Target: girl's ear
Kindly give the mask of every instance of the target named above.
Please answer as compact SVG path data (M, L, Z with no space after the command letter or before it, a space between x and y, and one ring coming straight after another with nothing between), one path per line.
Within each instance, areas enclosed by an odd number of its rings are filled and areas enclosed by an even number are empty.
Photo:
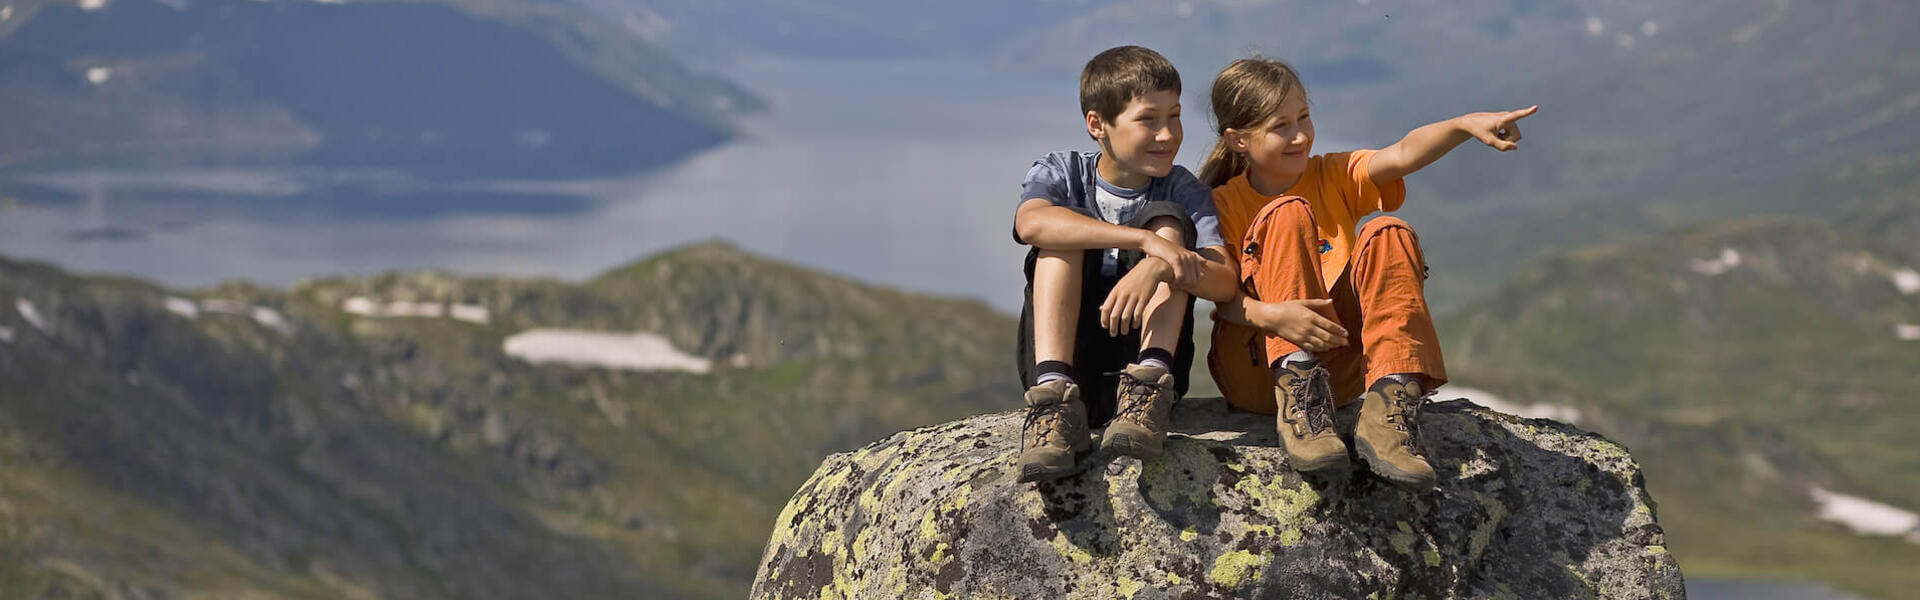
M1087 131L1090 136L1097 140L1104 140L1106 136L1105 127L1099 115L1094 111L1088 111L1085 116L1086 120Z
M1223 131L1222 136L1230 150L1241 153L1247 152L1248 148L1248 144L1245 133L1238 129L1232 128L1228 128Z

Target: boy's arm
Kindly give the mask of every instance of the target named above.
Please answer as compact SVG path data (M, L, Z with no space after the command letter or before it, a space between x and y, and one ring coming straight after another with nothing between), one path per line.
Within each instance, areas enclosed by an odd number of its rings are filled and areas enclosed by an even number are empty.
M1195 253L1148 230L1111 224L1092 218L1068 208L1058 206L1043 198L1031 198L1022 203L1016 214L1015 230L1021 240L1035 247L1051 250L1080 250L1113 248L1143 252L1162 261L1173 269L1173 281L1180 281L1200 272L1202 259Z
M1420 127L1410 132L1401 140L1375 154L1371 160L1368 175L1376 185L1383 185L1417 171L1434 162L1468 139L1476 139L1502 152L1516 149L1521 137L1516 121L1538 112L1538 105L1514 111L1473 113Z
M1197 297L1217 303L1228 302L1238 295L1238 269L1236 263L1227 259L1228 250L1221 246L1211 246L1197 250L1200 260L1200 273L1195 283L1187 286L1178 285L1165 262L1154 257L1143 259L1135 268L1157 269L1158 280Z

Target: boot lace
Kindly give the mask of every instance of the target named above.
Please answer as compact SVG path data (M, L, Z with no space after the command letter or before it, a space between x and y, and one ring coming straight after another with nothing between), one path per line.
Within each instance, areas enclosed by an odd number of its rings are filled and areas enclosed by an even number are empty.
M1115 416L1116 419L1130 418L1135 421L1146 421L1146 413L1159 389L1155 386L1140 380L1123 371L1109 374L1119 376L1119 395L1122 401L1119 409Z
M1418 414L1427 397L1426 393L1418 396L1410 394L1403 388L1394 388L1390 394L1394 411L1387 416L1387 421L1395 425L1398 430L1407 433L1403 443L1412 455L1425 457L1417 441L1419 437Z
M1288 395L1292 402L1289 413L1306 426L1308 434L1318 434L1332 426L1326 399L1312 397L1315 379L1310 372L1309 374L1295 376L1288 384Z
M1049 437L1057 435L1062 426L1067 402L1063 399L1030 405L1026 411L1022 429L1024 435L1028 436L1034 446L1045 445Z

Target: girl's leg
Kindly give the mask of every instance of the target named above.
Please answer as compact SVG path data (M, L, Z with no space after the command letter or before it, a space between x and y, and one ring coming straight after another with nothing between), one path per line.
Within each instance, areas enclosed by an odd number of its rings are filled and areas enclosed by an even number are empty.
M1285 197L1272 201L1257 214L1249 230L1241 259L1242 273L1256 299L1265 302L1329 297L1320 272L1317 227L1310 206L1304 198ZM1300 361L1286 360L1289 355L1302 350L1297 345L1277 336L1265 336L1266 354L1275 373L1276 427L1287 453L1290 464L1299 471L1312 471L1346 466L1347 448L1333 428L1333 401L1328 372L1318 360ZM1338 320L1338 315L1330 307L1320 310L1329 319Z
M1403 374L1419 378L1423 390L1433 390L1447 380L1437 334L1424 292L1425 262L1415 234L1405 221L1392 216L1382 216L1369 221L1358 233L1351 271L1352 282L1358 297L1362 314L1361 340L1366 356L1366 381L1370 384L1390 375Z
M1362 337L1366 355L1368 389L1362 398L1361 415L1355 431L1356 448L1374 472L1402 486L1422 490L1432 488L1436 479L1418 435L1419 411L1426 392L1445 382L1446 376L1436 333L1424 294L1425 262L1412 229L1395 217L1378 217L1360 230L1351 274L1363 315Z

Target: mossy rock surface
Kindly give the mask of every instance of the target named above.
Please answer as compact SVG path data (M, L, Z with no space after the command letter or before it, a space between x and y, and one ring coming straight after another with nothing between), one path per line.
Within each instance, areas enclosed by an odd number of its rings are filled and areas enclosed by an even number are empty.
M1522 419L1459 400L1430 403L1421 424L1440 479L1437 489L1421 494L1404 492L1360 468L1303 476L1288 466L1268 417L1230 412L1218 398L1185 399L1176 411L1176 431L1160 457L1147 462L1095 453L1082 474L1040 485L1015 482L1019 413L996 413L897 434L859 450L829 457L778 516L753 588L753 599L868 598L1684 598L1683 577L1665 542L1637 465L1623 446L1563 423ZM1350 433L1355 411L1340 412L1341 429Z

